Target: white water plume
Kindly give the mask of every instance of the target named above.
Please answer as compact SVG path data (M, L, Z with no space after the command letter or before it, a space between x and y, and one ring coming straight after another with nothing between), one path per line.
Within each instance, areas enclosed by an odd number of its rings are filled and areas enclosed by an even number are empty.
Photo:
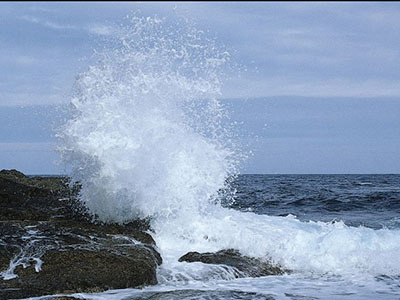
M78 77L72 102L73 118L62 127L59 134L62 142L61 151L65 160L73 166L73 179L82 182L81 198L85 205L103 221L124 222L139 217L151 217L175 215L179 212L188 211L197 212L203 210L225 184L226 180L236 172L235 153L231 144L227 144L229 132L221 126L225 113L217 99L221 88L221 72L229 60L229 53L220 49L213 40L206 38L203 32L184 22L169 23L164 19L132 17L129 25L120 29L119 34L109 41L110 47L97 53L98 62Z

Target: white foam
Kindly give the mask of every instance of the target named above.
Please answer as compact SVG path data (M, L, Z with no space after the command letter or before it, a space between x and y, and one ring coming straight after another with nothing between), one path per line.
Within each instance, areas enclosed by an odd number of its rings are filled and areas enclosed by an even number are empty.
M310 276L305 278L297 275L286 275L284 276L272 276L257 278L243 278L229 281L223 280L216 280L211 282L193 281L178 285L175 282L171 284L162 284L141 289L130 289L112 290L101 293L81 293L70 295L79 299L108 300L137 299L151 299L155 298L164 299L273 299L279 300L306 299L318 299L341 300L346 299L353 300L376 299L388 300L397 299L400 294L397 286L390 286L389 282L370 280L361 283L354 280L344 280L343 278L330 276L320 277ZM236 291L243 292L242 298L240 294L230 294ZM47 299L47 297L42 297L39 299Z
M177 258L189 251L206 252L229 248L239 249L245 255L271 259L289 269L299 272L326 274L343 274L400 275L400 260L397 254L400 249L400 231L384 229L378 230L362 227L350 227L341 222L332 223L314 222L305 223L293 218L274 217L249 213L245 213L220 208L207 215L194 219L190 222L186 220L177 220L158 230L155 237L165 259L165 266L172 269L177 268Z
M26 268L34 264L35 271L37 272L41 271L41 269L43 262L41 259L42 255L45 253L46 249L49 249L53 246L40 245L41 238L45 238L39 230L32 230L30 229L38 226L25 226L26 231L27 235L22 236L21 240L25 242L22 246L18 246L19 251L10 261L7 270L0 270L0 277L4 280L8 280L13 279L19 277L15 272L16 268L20 266Z
M155 18L134 18L131 27L124 28L120 36L115 37L115 49L100 53L101 62L79 76L76 85L76 95L72 100L74 116L61 130L59 136L62 141L61 151L65 159L74 166L73 178L83 183L81 198L90 209L104 220L122 222L138 217L175 215L182 210L198 211L224 184L226 178L235 171L234 154L221 137L226 134L220 127L223 112L216 98L220 93L220 81L218 73L221 66L229 57L227 53L219 51L212 40L202 38L202 32L189 27L184 27L178 30L162 20Z
M218 203L218 193L226 188L226 181L236 173L238 155L234 147L229 129L222 126L226 114L217 99L221 88L220 72L230 56L219 48L214 41L206 38L203 33L185 24L172 24L157 18L133 18L131 27L122 28L109 49L99 53L99 62L78 77L75 96L72 100L73 117L60 131L61 149L64 159L73 166L73 178L82 182L81 200L104 221L125 222L137 217L151 217L157 243L163 255L165 272L173 277L195 278L194 269L187 264L178 265L177 258L189 251L214 251L226 248L236 248L246 255L269 258L296 272L344 274L400 275L400 233L396 230L359 228L349 227L340 222L332 223L313 222L303 223L294 218L270 217L224 209Z

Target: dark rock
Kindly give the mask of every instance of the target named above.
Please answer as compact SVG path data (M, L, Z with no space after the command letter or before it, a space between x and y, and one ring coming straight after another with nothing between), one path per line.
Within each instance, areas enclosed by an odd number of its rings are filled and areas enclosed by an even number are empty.
M39 221L44 220L48 220L51 218L57 218L62 214L67 218L73 216L83 218L85 209L76 199L78 191L77 185L71 189L68 183L68 178L62 177L28 177L15 170L2 170L0 173L0 220L35 220Z
M16 271L19 277L4 282L7 288L16 287L20 289L18 293L13 292L19 297L26 297L37 296L48 294L82 292L97 292L109 289L119 289L133 287L137 287L157 283L155 271L156 264L149 249L145 247L135 247L126 252L120 251L112 251L109 249L102 249L97 251L82 249L74 249L70 251L50 250L45 253L42 257L44 263L40 272L36 272L33 266L25 268L19 267Z
M2 170L0 174L0 299L15 299L61 293L88 292L95 292L112 289L140 287L157 283L156 268L163 262L157 250L153 238L146 232L150 230L149 220L137 220L124 225L116 224L106 224L96 221L77 200L79 186L69 187L68 178L60 177L29 177L15 170ZM1 280L2 276L9 280Z
M281 275L288 272L279 266L267 261L255 258L244 256L240 254L240 252L234 249L227 249L212 253L206 253L190 252L179 258L179 262L200 262L208 264L218 264L230 266L236 268L239 272L237 273L239 277L258 277L270 275Z
M6 270L9 266L9 264L11 260L17 253L18 249L15 247L10 246L8 245L0 244L0 270Z
M9 170L5 170L5 169L0 171L0 175L18 178L26 178L26 177L23 173L18 171L18 170L13 169Z

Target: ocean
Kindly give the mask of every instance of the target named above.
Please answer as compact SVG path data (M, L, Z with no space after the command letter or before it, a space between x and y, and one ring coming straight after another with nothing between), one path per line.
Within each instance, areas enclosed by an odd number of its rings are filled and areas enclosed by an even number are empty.
M391 174L387 175L380 174L370 175L352 175L241 175L235 183L237 191L235 202L231 203L230 207L242 211L252 211L258 214L262 214L278 216L293 215L302 222L313 221L331 222L342 221L347 225L355 227L363 226L375 229L400 229L400 175Z
M269 276L257 278L242 278L236 279L221 268L200 263L179 263L167 262L158 269L159 285L142 289L132 289L118 290L95 294L75 294L90 299L243 299L400 299L400 259L398 255L400 234L400 175L240 175L233 184L237 191L234 199L224 204L229 215L233 216L240 211L249 218L250 223L257 224L254 219L268 224L268 230L264 230L266 224L252 227L254 236L243 236L244 248L248 250L257 246L281 258L281 263L293 268L293 273L280 276ZM240 238L243 232L238 228L228 239ZM260 245L261 241L270 245ZM248 222L242 225L249 228Z

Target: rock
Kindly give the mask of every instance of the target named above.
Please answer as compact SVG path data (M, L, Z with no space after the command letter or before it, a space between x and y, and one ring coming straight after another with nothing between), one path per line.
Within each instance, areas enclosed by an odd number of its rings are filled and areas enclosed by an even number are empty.
M8 171L4 170L0 172L0 299L15 299L63 293L88 292L96 292L112 289L140 287L157 283L156 269L162 262L161 255L157 252L154 240L148 232L150 228L148 220L137 220L125 225L115 224L104 224L96 221L79 202L76 197L80 187L69 188L67 177L28 177L15 170Z
M15 170L2 170L0 173L0 220L34 220L41 221L62 216L68 219L72 217L79 218L88 218L89 216L84 207L75 199L80 187L76 185L71 188L69 186L69 179L65 177L28 177L21 173Z
M82 292L97 292L109 289L118 289L143 286L157 283L156 275L154 271L157 265L150 250L143 246L141 247L134 247L126 251L116 251L116 249L102 249L94 251L87 249L73 249L61 251L57 249L47 251L41 258L44 262L41 271L37 273L33 266L25 268L21 266L17 268L16 272L19 276L17 278L5 281L6 288L19 288L19 292L10 294L0 295L8 297L29 297L50 294Z
M206 253L190 252L179 258L179 262L201 262L207 264L220 264L230 266L236 268L239 272L237 273L239 277L258 277L270 275L281 275L288 272L288 270L285 270L278 265L274 265L270 262L255 258L244 256L240 254L240 252L234 249L227 249L212 253Z
M13 169L9 170L5 170L5 169L0 171L0 175L18 178L20 179L21 178L26 178L26 177L23 173L18 171L18 170Z

